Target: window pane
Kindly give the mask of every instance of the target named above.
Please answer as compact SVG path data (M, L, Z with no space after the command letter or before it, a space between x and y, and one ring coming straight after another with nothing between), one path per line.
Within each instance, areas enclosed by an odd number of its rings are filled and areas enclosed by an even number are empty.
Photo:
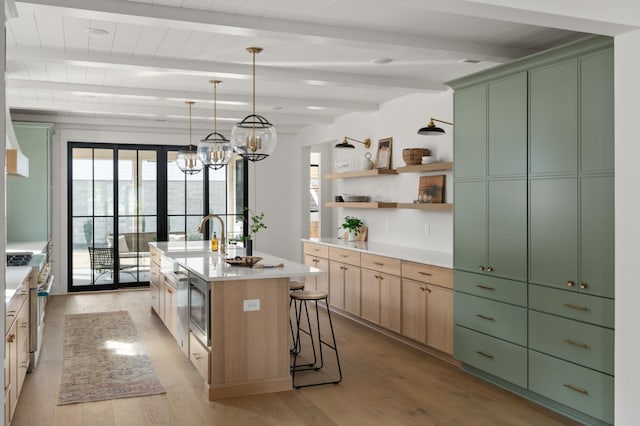
M93 214L93 149L83 148L74 148L72 151L72 186L73 190L72 197L72 214L75 216L87 216Z
M94 149L94 211L96 216L108 216L113 215L114 211L113 177L113 150L99 149Z
M157 215L157 155L155 151L141 151L138 152L139 168L139 203L141 207L139 214L148 215Z
M136 214L137 204L137 175L136 150L118 150L118 211L120 215L132 215Z
M227 198L226 183L227 167L216 170L209 170L209 212L217 214L226 214L226 204Z
M175 163L175 159L178 152L170 150L167 154L167 191L169 196L167 197L168 205L168 214L170 215L179 214L184 215L186 212L185 197L186 199L185 186L185 174L180 171Z

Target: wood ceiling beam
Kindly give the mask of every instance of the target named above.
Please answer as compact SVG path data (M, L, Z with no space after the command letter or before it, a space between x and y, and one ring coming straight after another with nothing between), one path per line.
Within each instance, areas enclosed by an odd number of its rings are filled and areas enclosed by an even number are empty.
M379 49L383 46L388 49L398 51L415 50L421 57L430 52L453 52L459 55L461 59L471 57L491 62L506 62L533 53L531 49L471 41L463 41L423 35L335 26L261 17L174 7L130 1L108 0L21 0L19 3L32 5L35 10L50 14L61 14L80 18L113 21L197 31L209 32L255 38L269 38L300 41L313 44L331 45L370 49Z
M52 48L7 46L7 59L97 67L129 69L127 70L168 72L212 78L249 80L252 76L252 65L162 57L140 56L103 52L89 52L82 50ZM257 65L256 78L260 80L282 81L317 86L335 86L348 87L406 89L417 91L443 91L447 89L443 83L428 80L358 74L317 70L311 70Z
M210 87L204 84L202 91L196 92L165 89L155 89L114 86L108 86L89 84L81 84L32 80L15 79L7 75L6 86L9 90L14 89L43 90L65 93L72 93L102 96L127 97L168 100L193 100L197 102L212 102ZM278 107L298 109L305 109L309 106L323 107L329 110L362 111L376 111L378 107L377 103L334 99L322 99L262 96L258 99L261 108ZM245 111L250 106L251 100L250 94L237 94L223 93L219 91L217 95L220 110L239 111ZM312 115L323 115L323 110L314 110ZM225 102L239 103L239 105L224 105Z

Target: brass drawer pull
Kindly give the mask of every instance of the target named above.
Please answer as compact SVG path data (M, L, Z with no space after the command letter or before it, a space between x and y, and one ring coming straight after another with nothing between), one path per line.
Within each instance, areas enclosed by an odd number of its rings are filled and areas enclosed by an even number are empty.
M384 266L384 263L380 262L373 262L374 264L380 266Z
M575 342L573 340L569 339L565 339L562 341L570 345L580 347L586 349L590 348L589 347L587 344Z
M589 308L587 307L579 306L568 303L563 305L565 306L565 307L576 310L585 311L589 311Z
M480 314L476 314L476 316L482 319L491 321L495 321L496 320L492 317L490 317Z
M495 358L491 355L481 351L477 351L475 352L481 356L485 357L486 358L493 359Z
M492 287L491 287L478 284L475 286L477 287L484 290L494 291L496 289Z
M493 272L494 268L493 270L493 267L490 266L486 268L487 272Z
M13 343L15 340L15 334L13 333L9 335L8 335L6 340L7 340L8 343Z
M568 280L567 282L567 286L569 287L573 287L575 283L573 282L575 281Z
M343 258L347 258L348 256L349 255L340 254L339 256Z
M575 387L570 384L563 384L563 386L567 388L576 392L578 392L585 395L589 395L589 392L586 390Z
M426 287L422 286L420 288L421 291L425 292L427 289Z
M196 360L200 360L202 358L200 354L196 353L191 354L193 355L193 356Z
M580 283L579 287L581 288L579 289L585 289L589 286L585 283Z
M484 271L485 269L483 265L479 265L478 268L480 271Z
M347 267L343 266L340 266L340 269L343 270L347 270Z
M432 274L427 272L419 271L417 272L421 275L428 276L432 276Z

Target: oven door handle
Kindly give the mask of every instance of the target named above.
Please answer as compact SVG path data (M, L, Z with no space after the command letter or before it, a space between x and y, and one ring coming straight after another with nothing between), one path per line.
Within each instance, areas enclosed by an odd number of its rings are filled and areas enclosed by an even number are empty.
M50 275L47 280L45 285L38 288L38 296L40 296L44 297L49 296L50 291L53 285L54 280L54 276Z

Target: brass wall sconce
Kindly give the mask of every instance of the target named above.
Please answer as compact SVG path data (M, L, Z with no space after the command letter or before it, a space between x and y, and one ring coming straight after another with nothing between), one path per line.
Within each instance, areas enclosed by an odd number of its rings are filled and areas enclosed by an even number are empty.
M447 124L453 126L453 123L436 119L431 117L426 127L420 128L417 132L417 134L424 135L432 135L437 136L445 134L445 130L435 125L434 121L437 122Z
M362 141L352 138L345 136L342 142L335 145L335 148L340 148L355 149L354 145L348 142L348 140L360 143L364 145L366 149L370 148L371 144L371 139L367 138L363 141Z

